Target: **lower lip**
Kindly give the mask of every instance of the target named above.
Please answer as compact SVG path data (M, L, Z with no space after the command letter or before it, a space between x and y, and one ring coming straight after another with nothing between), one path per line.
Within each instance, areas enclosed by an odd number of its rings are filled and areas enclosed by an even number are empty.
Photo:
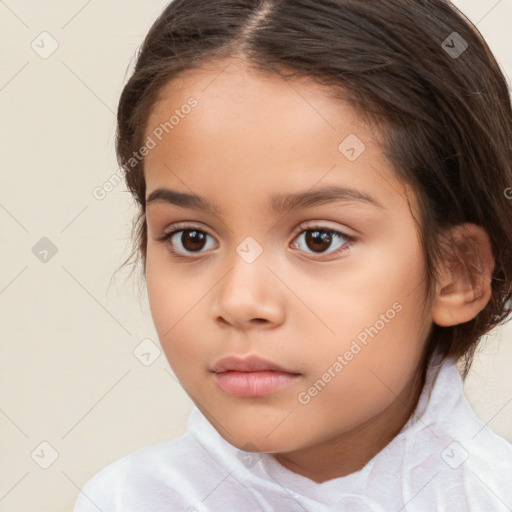
M214 373L217 382L222 389L228 393L236 396L245 397L255 397L267 395L285 388L295 381L299 375L289 373L273 371L259 371L251 372L228 371L224 372Z

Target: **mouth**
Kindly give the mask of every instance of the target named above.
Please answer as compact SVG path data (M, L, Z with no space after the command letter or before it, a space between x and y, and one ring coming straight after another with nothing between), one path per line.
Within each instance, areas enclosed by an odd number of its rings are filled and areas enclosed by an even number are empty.
M296 382L301 374L255 355L251 355L244 358L233 356L223 358L213 365L210 371L212 372L215 380L221 389L232 395L242 397L255 397L264 396L282 390Z
M214 372L214 378L219 386L226 392L232 395L242 397L256 397L268 395L281 390L293 384L301 375L284 372L269 370L263 371L253 371L249 372L237 371Z

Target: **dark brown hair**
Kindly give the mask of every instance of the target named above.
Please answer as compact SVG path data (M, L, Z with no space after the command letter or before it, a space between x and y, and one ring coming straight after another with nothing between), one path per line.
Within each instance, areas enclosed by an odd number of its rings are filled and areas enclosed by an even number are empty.
M512 202L505 193L512 185L512 111L507 83L489 48L476 28L449 1L437 0L176 0L168 5L150 29L139 51L134 71L123 90L118 106L117 155L119 165L123 167L128 188L136 200L139 213L133 225L134 248L130 258L142 259L145 277L147 233L145 218L145 184L143 159L135 161L132 154L143 146L150 111L163 87L182 72L214 60L239 57L256 70L281 74L284 78L309 77L326 86L337 97L349 100L358 111L381 128L383 150L401 180L411 185L417 196L421 210L418 225L426 262L428 293L432 293L439 258L445 257L450 244L443 243L441 235L449 227L468 222L482 226L490 236L495 262L492 283L492 296L486 307L471 321L451 327L433 326L426 346L427 361L437 347L445 354L465 358L464 377L469 369L477 343L484 334L506 320L511 310L512 231L511 214Z

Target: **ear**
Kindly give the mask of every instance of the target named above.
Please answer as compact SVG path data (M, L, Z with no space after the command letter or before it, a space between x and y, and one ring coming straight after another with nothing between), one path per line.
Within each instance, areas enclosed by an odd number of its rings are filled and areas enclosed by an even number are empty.
M454 227L449 230L447 241L448 249L445 259L440 263L439 276L436 287L436 293L432 308L432 316L433 322L440 326L452 326L469 321L485 308L491 297L491 279L495 264L490 239L487 233L482 227L469 223L465 223Z

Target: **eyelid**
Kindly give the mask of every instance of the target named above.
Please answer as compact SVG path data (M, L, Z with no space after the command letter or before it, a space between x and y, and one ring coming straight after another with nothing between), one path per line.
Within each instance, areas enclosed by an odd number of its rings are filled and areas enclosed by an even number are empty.
M340 228L330 226L329 221L319 220L305 221L299 224L292 234L294 237L306 230L312 230L316 229L323 230L330 230L339 233L348 239L354 239L357 237L350 232L355 231L344 227Z
M212 236L208 231L208 230L202 227L195 226L194 223L190 222L177 222L172 225L169 229L164 230L162 236L166 236L174 232L181 230L191 230L196 229L202 231L203 231L211 236Z
M209 230L204 228L200 226L196 226L189 222L179 222L174 224L168 229L164 230L161 236L157 236L156 239L157 241L165 243L169 238L178 232L182 231L191 230L195 230L200 231L206 233L209 237L215 238L209 231Z
M303 231L315 229L331 230L341 234L348 239L352 240L356 238L355 236L347 232L345 228L338 229L338 228L329 226L328 221L316 220L314 221L306 221L302 222L296 227L292 233L294 238ZM198 227L189 222L177 222L170 227L169 229L165 230L161 236L156 239L162 241L172 234L182 230L191 230L195 229L204 232L213 238L215 238L208 230L202 227ZM347 230L351 232L355 230Z

